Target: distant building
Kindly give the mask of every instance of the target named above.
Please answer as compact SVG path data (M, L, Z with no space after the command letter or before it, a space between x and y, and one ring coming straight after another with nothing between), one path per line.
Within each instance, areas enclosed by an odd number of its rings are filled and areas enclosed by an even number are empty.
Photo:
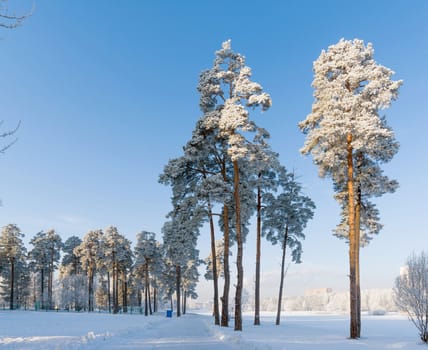
M315 289L308 289L304 291L305 296L317 296L321 295L330 294L334 291L333 290L332 288L319 288Z

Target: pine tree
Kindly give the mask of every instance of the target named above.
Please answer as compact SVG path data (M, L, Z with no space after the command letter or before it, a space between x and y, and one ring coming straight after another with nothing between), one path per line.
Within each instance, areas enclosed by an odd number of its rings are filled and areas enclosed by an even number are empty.
M27 286L19 284L26 281L20 277L25 276L23 270L26 266L25 260L26 258L26 249L23 243L22 239L24 235L17 225L9 224L2 228L0 239L0 263L1 267L0 271L0 275L3 279L3 283L7 282L7 286L5 289L9 292L5 299L9 301L9 306L10 310L13 310L17 304L18 290Z
M216 56L213 68L202 73L198 89L201 94L201 107L206 116L203 127L208 130L217 129L219 135L227 141L227 153L232 163L233 169L233 198L237 248L237 278L235 298L235 330L242 330L242 317L241 302L243 283L243 236L242 227L244 222L241 217L240 174L240 164L248 158L250 153L246 136L249 132L255 132L257 128L254 122L250 121L248 108L262 107L262 110L267 110L271 104L270 96L264 92L259 84L250 80L252 73L250 68L245 65L245 58L231 49L231 40L223 43L222 48L216 52ZM228 259L228 253L225 251L225 259Z
M280 283L276 321L276 325L280 324L283 291L285 272L285 260L287 247L291 249L292 261L296 263L301 263L302 245L302 241L305 237L303 231L306 226L308 221L313 218L315 205L311 199L303 194L301 186L296 180L294 173L289 173L282 167L279 173L278 180L281 190L277 196L271 193L266 193L264 197L266 205L263 211L263 232L267 239L273 244L280 243L282 253Z
M162 229L164 243L163 244L166 256L170 263L175 269L177 312L177 316L181 317L181 308L180 304L181 300L182 276L184 270L188 265L190 261L199 262L199 252L196 248L198 238L202 224L205 214L203 209L197 204L198 200L190 195L177 201L173 201L173 210L169 215L170 221L166 221Z
M183 299L182 306L182 313L186 315L187 305L187 299L189 298L193 299L197 299L198 295L196 291L196 287L199 280L199 276L198 267L200 265L200 261L189 260L183 271L182 276L182 290L183 294L182 301Z
M360 337L359 274L359 250L360 246L359 215L358 192L364 190L359 180L365 172L363 167L359 170L359 161L363 159L378 163L390 161L399 148L391 129L387 126L384 118L379 116L379 111L389 106L398 96L398 90L402 82L391 80L393 72L389 69L376 63L373 57L374 50L370 42L367 46L360 40L347 41L342 39L335 45L330 46L328 50L322 52L320 56L314 63L314 79L313 84L315 101L312 107L312 112L298 125L307 136L302 153L311 153L315 164L319 167L320 176L330 176L337 189L346 193L346 197L349 232L350 298L350 337L354 339Z
M146 231L141 231L137 236L137 242L134 251L135 261L134 265L135 275L139 278L144 280L144 291L145 295L144 299L145 305L145 315L147 316L150 309L150 314L152 314L151 302L149 302L150 296L150 283L151 275L153 268L154 264L159 261L159 252L157 244L155 237L155 233Z
M103 234L102 230L90 230L84 237L80 244L74 248L73 252L80 260L82 269L84 270L87 277L88 297L88 311L93 313L95 305L95 298L94 296L95 292L94 283L97 270L97 264L99 264L99 260L102 255L101 249L102 249L101 241Z
M187 194L191 194L197 199L200 206L205 208L206 218L209 222L210 230L211 254L216 261L217 255L215 251L215 241L214 210L215 203L221 203L225 204L230 197L231 192L227 183L225 154L222 150L222 140L216 137L215 132L203 128L205 117L204 115L197 123L191 139L184 148L184 155L178 158L169 161L160 177L160 182L172 186L174 198L179 198ZM218 299L218 281L216 272L213 279L214 298L214 314L215 324L220 324ZM218 264L214 264L215 271ZM227 283L225 285L227 289Z
M61 262L60 271L60 282L62 286L61 291L61 301L68 310L71 306L78 311L86 307L86 298L83 298L84 294L81 290L86 290L83 288L85 279L82 273L82 269L80 257L75 253L74 249L81 244L82 240L76 236L71 236L64 242L63 249L64 254Z
M63 244L60 236L52 229L47 232L42 231L38 233L31 239L30 243L33 247L29 254L33 270L39 274L40 282L39 300L41 300L41 308L53 309L53 275L58 266L61 251Z
M273 152L266 140L270 137L267 131L263 129L259 129L255 139L255 143L251 145L252 151L252 156L248 164L250 168L250 173L249 182L251 187L255 189L256 195L256 256L255 287L254 310L254 325L260 325L260 280L261 258L262 214L262 210L264 206L264 198L266 193L276 191L278 185L276 179L277 173L280 166L278 158L279 155Z
M103 251L106 263L112 277L113 303L113 312L114 314L118 313L120 309L120 305L122 305L123 312L127 312L127 282L128 274L131 268L133 255L131 248L131 242L118 232L117 228L113 226L110 226L105 230Z
M71 236L64 242L63 249L64 254L62 260L61 265L67 268L70 274L81 274L81 264L80 257L74 252L75 248L79 246L83 242L80 238L76 236Z

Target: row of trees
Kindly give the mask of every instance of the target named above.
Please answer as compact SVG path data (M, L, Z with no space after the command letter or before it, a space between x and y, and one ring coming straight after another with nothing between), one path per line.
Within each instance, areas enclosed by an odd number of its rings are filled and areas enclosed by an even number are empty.
M137 235L137 241L133 250L129 240L119 233L116 227L111 226L104 230L89 231L82 239L76 236L71 236L64 243L58 234L53 230L39 232L29 241L33 248L28 251L23 243L23 234L17 225L10 224L2 228L0 239L0 288L3 301L8 302L10 309L33 306L44 309L53 309L57 307L68 309L93 311L97 308L108 310L114 313L127 312L129 305L143 308L146 315L156 311L160 302L172 302L172 295L176 288L171 277L175 274L175 258L170 252L169 243L161 244L155 240L155 233L143 231ZM184 299L188 297L196 298L195 287L198 276L196 261L193 265L189 263L182 273L180 287ZM55 301L54 295L55 283L58 287L59 294ZM185 313L185 302L182 308Z

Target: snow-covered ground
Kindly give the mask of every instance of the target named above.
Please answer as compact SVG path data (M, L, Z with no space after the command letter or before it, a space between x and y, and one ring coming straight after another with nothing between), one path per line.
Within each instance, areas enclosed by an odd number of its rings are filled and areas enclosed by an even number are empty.
M256 327L252 325L252 316L244 317L244 332L234 332L232 328L222 328L213 326L211 316L196 314L188 314L180 318L166 318L164 314L146 317L140 314L128 315L114 315L95 313L88 313L0 311L0 349L45 350L89 350L93 349L112 350L145 349L202 349L288 350L309 349L325 350L372 349L392 349L421 350L426 348L418 339L416 329L405 317L397 315L375 316L363 316L363 337L359 340L350 340L346 338L348 333L348 318L344 315L335 315L297 314L283 318L281 326L275 326L273 315L263 315L261 326Z

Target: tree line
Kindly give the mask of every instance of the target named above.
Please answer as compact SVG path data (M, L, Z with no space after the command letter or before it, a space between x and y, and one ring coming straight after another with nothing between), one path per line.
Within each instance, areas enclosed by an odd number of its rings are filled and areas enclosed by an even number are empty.
M38 232L30 241L31 248L28 252L23 242L24 235L16 224L9 224L2 228L0 239L0 296L11 310L18 308L33 308L47 310L59 308L78 311L84 310L90 312L97 310L107 310L112 313L127 312L129 307L136 307L147 315L156 312L159 304L168 303L168 307L173 307L172 298L175 286L171 277L175 273L172 256L168 254L168 246L157 241L154 233L143 231L137 234L137 241L133 249L130 241L112 225L103 230L91 230L81 239L76 236L71 236L63 242L60 236L53 230ZM181 286L184 297L196 297L195 288L198 275L195 269L196 265L189 264L183 269ZM54 298L54 290L58 290L58 295Z

